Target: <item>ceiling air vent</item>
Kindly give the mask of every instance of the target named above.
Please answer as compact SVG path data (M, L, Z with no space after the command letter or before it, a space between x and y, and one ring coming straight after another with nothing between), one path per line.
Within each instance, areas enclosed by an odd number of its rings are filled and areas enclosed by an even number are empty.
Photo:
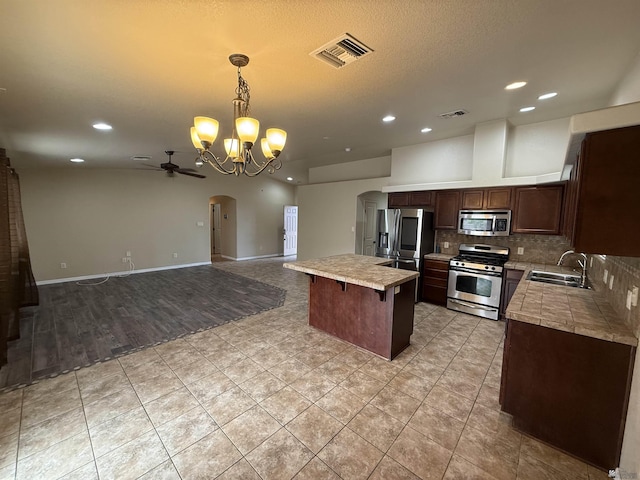
M467 111L463 110L458 110L454 111L440 114L438 116L445 119L453 118L462 116L468 113Z
M150 156L137 155L131 157L131 160L138 161L147 161L151 160L152 157Z
M347 33L346 33L335 39L316 50L310 53L310 55L328 64L337 69L355 61L364 56L374 51Z

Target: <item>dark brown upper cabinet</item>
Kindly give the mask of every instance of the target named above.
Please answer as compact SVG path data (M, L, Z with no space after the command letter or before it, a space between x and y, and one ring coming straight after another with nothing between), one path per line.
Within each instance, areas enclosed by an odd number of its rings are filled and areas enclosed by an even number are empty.
M553 185L518 187L514 188L515 203L512 218L511 229L512 233L537 234L545 234L556 235L560 234L563 200L564 184L554 184Z
M388 194L388 208L395 208L406 207L410 206L409 200L410 196L409 197L409 192L393 192Z
M433 191L415 191L413 192L393 192L388 194L388 207L391 208L414 207L416 208L433 207Z
M512 187L501 187L499 188L471 189L462 190L462 200L461 209L512 209Z
M640 224L638 211L640 204L640 125L592 133L586 135L582 145L581 154L572 172L568 187L570 197L565 205L568 218L565 224L565 233L576 251L587 253L634 257L640 257Z
M435 198L434 229L449 230L457 230L458 213L460 208L460 204L461 190L446 190L444 191L435 191Z
M409 198L410 206L419 207L428 207L433 206L433 191L417 191L415 192L409 192Z

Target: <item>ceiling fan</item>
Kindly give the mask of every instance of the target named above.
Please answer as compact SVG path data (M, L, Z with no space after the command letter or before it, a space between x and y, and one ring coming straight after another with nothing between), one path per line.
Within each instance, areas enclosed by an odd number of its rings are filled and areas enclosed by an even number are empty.
M163 170L167 172L170 177L175 173L186 175L198 178L206 178L206 176L198 173L197 174L195 169L189 169L181 168L177 165L171 162L171 157L175 152L171 150L168 150L164 153L167 154L169 158L168 162L162 163L159 168L153 165L146 164L147 166L152 167L158 170Z

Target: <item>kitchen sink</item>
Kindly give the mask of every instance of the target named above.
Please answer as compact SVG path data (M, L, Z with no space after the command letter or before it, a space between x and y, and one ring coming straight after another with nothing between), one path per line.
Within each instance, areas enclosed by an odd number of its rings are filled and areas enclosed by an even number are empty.
M526 278L527 280L557 285L581 288L591 288L588 281L583 287L580 282L581 276L579 275L540 271L532 270Z

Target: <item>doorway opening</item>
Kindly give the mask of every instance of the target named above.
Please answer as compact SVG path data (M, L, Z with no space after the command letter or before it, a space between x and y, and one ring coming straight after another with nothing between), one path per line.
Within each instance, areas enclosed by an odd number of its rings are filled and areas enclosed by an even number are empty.
M297 255L297 238L298 216L298 206L289 205L285 205L284 210L283 253L284 256L293 256Z
M387 208L388 200L388 194L377 191L370 191L358 195L356 218L355 253L364 255L375 256L376 251L377 215L377 210L382 210Z
M222 195L210 197L209 202L209 219L210 231L209 229L211 260L213 262L228 260L235 260L237 257L237 233L236 210L236 200L232 197Z

